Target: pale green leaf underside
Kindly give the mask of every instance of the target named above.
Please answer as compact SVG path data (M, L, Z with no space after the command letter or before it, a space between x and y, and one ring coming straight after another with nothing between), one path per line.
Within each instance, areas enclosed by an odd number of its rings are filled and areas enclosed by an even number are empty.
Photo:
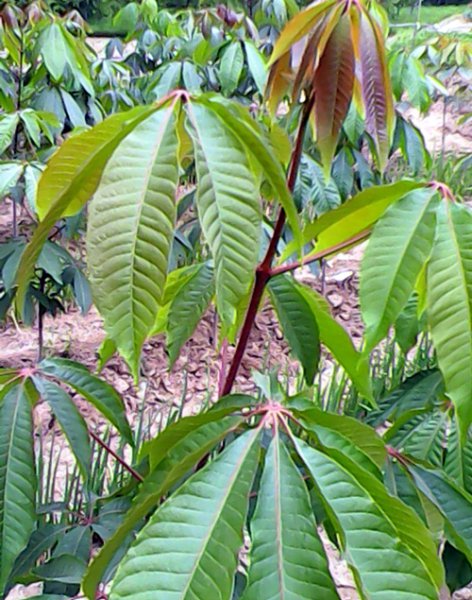
M434 210L436 202L433 198L434 191L430 189L421 189L413 191L389 208L374 229L363 258L360 279L360 300L362 313L366 327L366 335L367 351L371 349L384 337L401 312L413 292L416 281L431 252L434 237L435 215Z
M252 549L248 579L248 587L242 600L254 600L313 599L334 600L339 598L329 572L327 558L318 535L307 489L302 477L285 446L277 435L272 441L267 453L254 516L251 522Z
M231 327L235 319L238 305L247 292L252 281L259 250L261 226L261 210L256 183L245 152L240 143L231 132L208 107L192 102L188 110L191 125L190 132L194 141L198 181L197 204L202 227L215 261L216 301L218 312L224 324Z
M162 597L168 600L196 600L201 598L230 600L233 584L233 578L238 558L238 553L243 541L243 528L248 502L248 498L257 464L259 449L259 430L253 430L243 435L234 442L215 460L199 471L159 508L139 535L118 570L110 596L110 600L149 600Z
M51 158L39 182L36 200L36 210L42 219L22 257L17 278L18 287L17 302L21 310L31 276L38 257L51 229L60 218L77 213L91 197L97 188L104 168L112 153L124 138L133 130L135 126L154 112L156 107L138 107L128 112L113 115L89 131L70 137Z
M397 499L388 495L382 483L369 473L335 450L330 450L328 455L310 447L297 439L297 449L310 471L322 496L335 516L344 541L346 559L356 572L363 592L371 600L388 600L392 598L408 600L437 600L439 589L443 581L443 568L436 555L436 550L429 533L414 512Z
M178 145L173 107L157 112L135 128L115 152L106 167L99 187L90 205L87 239L87 247L93 295L105 323L105 330L136 374L142 345L154 326L167 274L168 257L173 235L175 216L175 194L179 176L177 153Z
M427 293L428 317L439 366L444 378L447 392L456 407L458 419L463 433L472 421L472 313L471 309L472 289L472 214L468 208L445 201L439 209L436 238L427 274Z
M3 590L12 567L17 556L26 546L33 529L35 518L35 510L34 506L36 481L34 465L31 406L23 384L19 384L10 390L0 402L0 595Z

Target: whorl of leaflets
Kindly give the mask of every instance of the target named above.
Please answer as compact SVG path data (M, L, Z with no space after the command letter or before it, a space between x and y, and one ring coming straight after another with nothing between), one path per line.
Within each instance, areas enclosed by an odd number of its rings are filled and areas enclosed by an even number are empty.
M275 46L271 59L271 68L267 89L268 104L272 112L276 111L281 101L290 94L292 102L303 102L313 106L311 113L312 124L325 172L329 171L340 131L352 101L360 114L365 117L366 130L374 142L376 164L382 172L386 165L394 129L394 109L391 84L387 66L383 31L380 25L361 0L325 0L314 3L299 13L286 25Z

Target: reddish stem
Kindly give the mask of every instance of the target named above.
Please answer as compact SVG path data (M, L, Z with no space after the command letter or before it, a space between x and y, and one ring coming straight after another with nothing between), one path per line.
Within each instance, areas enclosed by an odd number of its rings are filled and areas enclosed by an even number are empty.
M281 207L278 217L265 257L257 268L252 294L236 349L222 389L222 396L228 395L232 389L244 355L250 335L265 288L271 276L272 263L276 253L278 244L284 228L286 216L285 211ZM303 149L304 138L314 101L313 97L305 104L290 165L287 181L288 189L293 192L296 182Z
M143 482L143 477L121 457L109 446L98 436L93 432L89 431L91 437L109 454L126 470L139 482Z

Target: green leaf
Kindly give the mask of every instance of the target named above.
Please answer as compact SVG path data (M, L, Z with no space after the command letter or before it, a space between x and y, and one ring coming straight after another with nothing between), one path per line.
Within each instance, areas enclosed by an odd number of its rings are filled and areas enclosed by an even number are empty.
M418 295L415 291L408 300L404 308L395 321L395 340L405 354L414 346L415 346L422 326L418 317Z
M405 415L432 410L431 409L441 391L442 385L442 378L440 373L436 370L429 370L420 372L402 382L394 391L382 399L379 403L379 409L369 414L366 421L374 427L382 425L387 421L395 422Z
M351 379L359 393L372 402L373 400L370 377L370 369L368 357L359 353L356 349L352 340L348 333L331 315L329 306L326 300L316 291L305 286L299 286L300 291L310 305L317 321L321 341L329 350L338 363L342 366Z
M389 436L389 442L393 445L414 458L426 461L437 466L442 466L444 456L444 447L446 444L446 429L448 425L446 415L438 411L425 416L418 418L419 423L411 428L412 421L406 424L405 429L399 429L396 435ZM396 431L392 427L388 433Z
M320 355L319 330L316 318L311 306L298 284L289 276L284 275L276 277L270 281L269 288L271 299L286 338L294 354L303 366L305 377L308 384L312 384L317 371Z
M0 594L3 591L17 556L26 546L34 527L35 515L36 474L34 464L32 410L24 381L9 390L0 403Z
M360 301L362 314L366 327L366 354L382 339L387 335L390 327L396 320L407 303L413 291L417 279L432 250L435 228L435 211L438 201L437 195L430 187L412 192L389 208L374 228L363 258L360 279Z
M409 600L437 600L444 578L444 572L434 544L427 529L413 511L399 500L388 494L383 483L338 451L331 449L325 454L310 447L300 440L296 440L297 451L304 460L329 511L335 520L334 524L341 536L346 560L354 570L357 584L364 596L372 600L383 600L388 595L395 597L403 596Z
M4 153L12 143L15 132L19 122L19 113L12 113L10 114L5 114L1 115L0 120L0 155Z
M76 459L81 473L85 482L87 483L90 475L91 461L92 456L87 426L83 418L78 409L68 394L56 384L43 379L34 377L35 384L42 397L47 401L53 413L57 419L68 441L70 447Z
M427 290L428 318L432 337L437 354L439 367L444 377L447 393L455 405L462 437L472 421L472 346L472 214L468 208L444 201L438 210L438 219L435 243L427 272Z
M260 430L252 430L238 438L216 459L194 475L160 507L137 537L136 541L118 568L110 596L111 600L130 598L134 600L143 600L151 595L171 595L175 598L201 597L230 599L239 550L243 543L243 530L248 504L249 495L258 462Z
M329 574L328 563L323 546L317 533L317 527L312 511L309 495L304 481L285 446L280 440L277 432L268 448L259 489L257 505L250 526L252 544L249 560L248 586L243 596L243 600L271 600L289 598L310 600L317 598L332 600L339 598L332 579Z
M457 425L455 418L452 418L449 425L450 428L448 437L447 450L444 465L444 471L456 484L470 494L472 494L472 436L470 432L464 444L461 443Z
M142 491L137 497L131 510L91 564L83 583L84 592L91 600L95 600L95 592L108 565L122 546L125 540L143 518L158 505L164 495L205 456L212 451L216 444L243 421L243 417L219 416L209 422L197 423L189 418L180 420L157 437L155 442L151 442L145 452L151 456L151 464L157 466L146 478L142 487ZM231 413L235 409L231 401Z
M47 562L33 569L33 574L46 581L58 582L68 584L80 584L86 569L86 563L75 556L68 554L64 554L57 557L54 557Z
M200 102L212 110L221 120L225 127L229 128L243 146L245 150L261 167L275 199L280 203L286 213L288 222L292 230L295 240L295 251L299 250L297 244L301 244L300 226L296 206L288 189L285 174L282 166L265 133L251 117L247 110L235 103L215 96L198 98Z
M8 162L0 164L0 199L7 195L13 187L15 187L18 181L24 170L24 166L20 163L14 162Z
M221 121L212 110L201 104L191 102L187 107L192 126L190 132L194 141L198 182L197 205L202 227L215 261L216 301L218 312L224 324L229 328L235 320L237 308L241 300L247 293L253 278L258 256L261 228L261 210L257 187L246 153L236 136Z
M51 229L58 220L65 216L71 216L77 213L96 191L104 168L113 152L124 138L141 122L158 109L155 105L151 107L138 107L128 112L113 115L89 131L69 138L51 158L40 180L37 193L36 208L41 220L22 258L18 279L17 302L21 310L31 276L38 257Z
M208 263L203 263L199 267L178 291L170 303L167 322L167 341L170 365L174 364L183 345L192 334L207 308L214 293L214 275L212 266Z
M57 23L52 23L49 27L45 28L39 38L37 44L37 51L41 56L48 72L56 81L60 80L65 70L67 63L66 43L61 26Z
M308 224L302 232L302 241L304 245L317 240L316 252L329 248L346 241L371 227L383 214L387 208L414 190L424 187L424 184L405 180L392 184L370 187L348 200L338 208L323 215L313 222ZM285 260L298 250L296 244L292 241L281 255L281 261Z
M367 460L377 467L373 471L369 466L365 467L376 475L384 465L387 456L385 444L375 430L354 418L344 415L339 415L320 410L311 404L297 404L296 397L290 406L296 416L301 420L308 431L313 431L320 439L323 445L331 447L325 432L329 430L337 434L338 439L334 438L335 447L344 451L339 442L341 438L348 443L344 446L348 455L354 452L363 460L363 467Z
M137 377L142 345L153 329L167 274L169 252L173 236L176 209L175 197L179 174L175 109L171 106L156 113L137 126L115 152L104 170L100 185L89 207L87 242L91 283L94 299L103 318L107 334L115 343Z
M243 42L249 70L259 92L263 96L266 84L268 72L266 63L263 55L256 47L253 43L246 40Z
M233 93L236 89L240 80L244 63L244 55L241 44L238 40L234 42L230 42L226 48L221 59L219 70L219 78L223 92L229 95Z
M35 565L44 553L52 548L64 535L70 527L70 524L58 524L46 523L34 531L30 538L27 546L18 557L15 563L10 579L13 584L17 577L27 574Z
M408 470L412 475L417 486L421 491L438 509L445 519L448 527L448 533L452 543L469 558L472 564L472 521L470 517L472 510L472 496L460 488L441 471L427 469L418 465L409 465Z
M91 373L84 365L70 360L58 358L43 359L39 366L42 373L50 375L69 385L88 401L104 416L109 420L129 443L133 445L133 436L126 415L126 410L123 400L115 389L109 384Z

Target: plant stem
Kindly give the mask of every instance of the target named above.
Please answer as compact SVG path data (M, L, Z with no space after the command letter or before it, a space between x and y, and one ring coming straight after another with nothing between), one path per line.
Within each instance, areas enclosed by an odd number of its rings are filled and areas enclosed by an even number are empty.
M23 78L24 58L24 42L23 31L20 27L20 48L18 72L17 98L16 101L16 111L18 114L21 110L22 104ZM12 232L13 238L16 238L18 234L18 224L16 199L12 198ZM19 141L19 123L15 130L12 147L13 157L15 159L17 158Z
M141 482L143 481L143 477L121 457L109 446L97 435L93 432L89 431L90 436L108 453L126 470L138 481Z
M256 269L255 282L238 343L221 392L222 396L228 395L231 391L241 364L265 288L272 274L271 268L284 227L286 217L285 212L281 207L278 217L265 257ZM287 181L288 189L293 192L296 182L303 149L304 138L310 115L314 102L313 94L304 106L293 153L291 159Z

